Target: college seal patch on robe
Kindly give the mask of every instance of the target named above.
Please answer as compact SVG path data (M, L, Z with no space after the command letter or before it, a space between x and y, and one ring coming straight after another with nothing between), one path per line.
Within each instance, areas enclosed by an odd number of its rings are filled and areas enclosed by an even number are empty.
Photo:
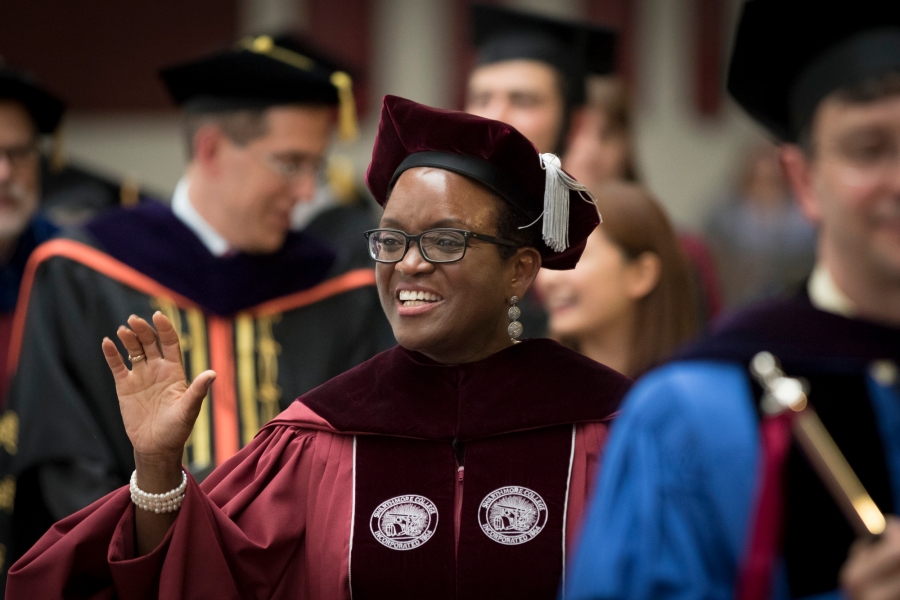
M498 489L487 495L482 501L479 508L478 517L482 531L493 541L506 545L515 545L525 543L535 538L546 525L548 516L547 507L540 495L528 488L517 486L506 486Z
M409 550L419 547L430 539L434 533L438 522L438 510L434 503L426 497L418 495L406 495L392 498L380 504L371 515L370 529L377 541L389 548L396 550Z

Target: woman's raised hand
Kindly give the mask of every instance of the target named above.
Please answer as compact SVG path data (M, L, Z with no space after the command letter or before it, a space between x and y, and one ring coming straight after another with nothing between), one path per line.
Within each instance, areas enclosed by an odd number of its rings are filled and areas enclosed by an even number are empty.
M189 385L182 365L180 345L177 334L170 321L157 311L152 318L156 331L143 319L133 315L128 320L128 327L121 326L116 333L131 357L132 369L127 368L115 344L108 337L103 340L102 346L105 357L115 379L117 393L126 431L134 447L136 461L140 463L142 458L171 464L180 465L184 447L189 437L203 401L216 375L211 369L202 373Z

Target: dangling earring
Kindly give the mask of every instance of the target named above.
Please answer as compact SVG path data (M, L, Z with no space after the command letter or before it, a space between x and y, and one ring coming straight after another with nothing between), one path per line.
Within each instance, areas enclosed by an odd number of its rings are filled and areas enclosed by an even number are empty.
M517 306L519 299L516 295L510 298L510 307L508 310L508 316L511 321L508 327L508 333L512 342L515 343L519 343L518 338L523 334L523 325L517 320L521 314L521 309Z

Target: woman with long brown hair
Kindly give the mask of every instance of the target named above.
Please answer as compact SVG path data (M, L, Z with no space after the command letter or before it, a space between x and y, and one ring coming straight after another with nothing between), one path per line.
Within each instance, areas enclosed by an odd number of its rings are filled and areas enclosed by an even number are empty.
M637 377L670 356L674 349L692 337L698 330L696 299L689 268L667 216L657 201L640 185L623 183L607 183L593 190L604 221L590 236L582 258L576 268L568 271L542 271L537 278L537 288L549 313L551 334L570 347L631 377Z

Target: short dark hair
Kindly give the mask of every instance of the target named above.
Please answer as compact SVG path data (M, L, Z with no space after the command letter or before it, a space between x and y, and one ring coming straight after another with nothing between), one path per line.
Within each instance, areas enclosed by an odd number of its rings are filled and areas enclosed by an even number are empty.
M266 109L250 109L244 110L208 113L195 113L189 112L185 114L183 124L189 160L193 158L193 145L195 136L201 127L208 125L213 125L219 128L235 145L243 146L267 134L269 130L266 114Z
M521 247L530 247L539 248L542 242L542 219L532 224L533 219L529 219L510 203L496 196L498 203L497 228L497 237L515 242ZM516 253L517 249L509 246L497 245L501 256L505 260L510 258Z
M825 97L851 103L868 103L900 94L900 71L891 71L882 75L865 79L855 84L839 88ZM807 156L814 157L815 149L812 138L812 118L801 130L797 143Z

